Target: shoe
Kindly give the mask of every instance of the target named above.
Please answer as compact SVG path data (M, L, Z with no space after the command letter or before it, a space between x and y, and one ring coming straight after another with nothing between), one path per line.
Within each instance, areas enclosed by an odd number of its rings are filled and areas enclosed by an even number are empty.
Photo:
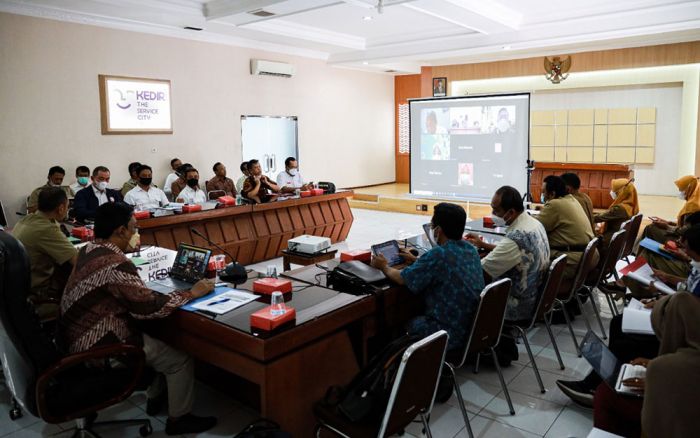
M595 388L591 388L583 381L571 381L557 380L556 383L560 390L573 401L580 406L588 408L593 408L593 400L595 392Z
M166 406L167 402L167 390L163 390L159 395L153 398L148 398L146 405L146 413L150 416L154 417L162 412Z
M216 417L201 417L191 414L187 414L180 417L176 420L167 419L165 431L167 435L178 435L194 433L202 433L214 427L217 423Z

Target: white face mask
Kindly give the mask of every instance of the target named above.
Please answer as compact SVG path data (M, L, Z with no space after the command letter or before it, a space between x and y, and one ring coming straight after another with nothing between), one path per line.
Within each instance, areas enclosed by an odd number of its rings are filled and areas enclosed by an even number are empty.
M99 191L104 192L106 189L108 185L108 183L104 181L100 181L95 184L95 186Z
M288 173L293 176L296 176L298 172L298 169L294 168L293 168L289 170Z
M685 192L681 191L678 194L678 198L681 200L685 201L686 199L686 197Z
M546 202L544 193L542 193L540 198L541 204L545 204Z
M138 232L135 232L130 239L128 244L128 248L133 249L137 249L140 245L140 236Z
M615 200L618 196L616 192L611 190L610 193L611 198L614 200Z
M496 227L504 227L506 226L506 222L504 219L493 214L492 213L491 217Z

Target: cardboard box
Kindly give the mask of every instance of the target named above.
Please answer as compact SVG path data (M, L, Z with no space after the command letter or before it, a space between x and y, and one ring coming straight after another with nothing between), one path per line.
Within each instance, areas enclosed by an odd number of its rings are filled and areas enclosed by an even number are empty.
M253 281L253 291L260 294L271 295L274 291L279 291L283 293L288 293L292 291L292 283L290 280L275 278L264 278Z
M270 313L271 305L255 312L250 315L250 325L252 327L267 331L270 331L288 322L295 320L296 314L295 309L287 306L285 314L279 315L273 315Z

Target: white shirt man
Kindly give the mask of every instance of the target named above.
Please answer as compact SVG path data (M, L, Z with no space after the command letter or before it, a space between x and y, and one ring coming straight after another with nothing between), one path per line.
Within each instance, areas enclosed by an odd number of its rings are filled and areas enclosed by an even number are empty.
M290 157L285 160L285 170L279 173L276 179L276 182L281 192L287 193L292 192L296 189L306 188L306 184L298 169L298 162L292 157Z
M167 205L169 202L164 192L158 188L151 186L149 186L147 190L142 189L138 184L137 186L128 192L123 200L128 204L135 206L139 209L143 210L161 207Z
M107 196L106 190L102 191L101 191L94 185L90 186L94 193L98 201L98 206L100 206L107 202L109 202L109 200Z
M200 203L206 202L206 193L197 186L193 188L187 185L179 194L177 198L178 200L187 204Z

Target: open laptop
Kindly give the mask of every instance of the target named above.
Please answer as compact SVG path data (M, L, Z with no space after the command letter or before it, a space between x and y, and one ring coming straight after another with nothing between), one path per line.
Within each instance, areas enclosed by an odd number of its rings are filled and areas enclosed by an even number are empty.
M193 285L204 277L212 251L208 249L182 243L180 243L173 265L168 277L161 280L147 282L146 286L155 291L165 294L180 290L187 290L191 289Z
M396 268L400 268L404 267L405 261L400 254L398 243L396 240L392 240L383 243L371 246L371 250L374 255L382 254L388 262L388 266Z
M646 370L643 366L627 364L622 364L597 335L592 331L588 331L581 344L581 351L582 355L590 364L603 381L618 393L638 397L642 397L643 393L634 390L621 383L627 378L644 377Z

